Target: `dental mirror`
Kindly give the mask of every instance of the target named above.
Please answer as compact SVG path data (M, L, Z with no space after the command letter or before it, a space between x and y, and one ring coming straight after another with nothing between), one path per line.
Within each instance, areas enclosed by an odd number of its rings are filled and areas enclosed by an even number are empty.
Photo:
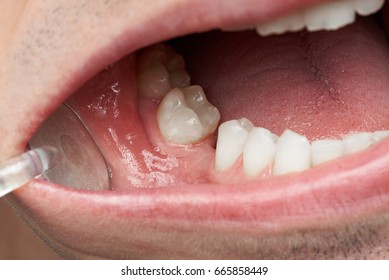
M110 190L110 183L107 165L103 156L95 141L80 118L71 108L66 105L61 105L41 126L29 143L31 148L37 148L45 146L51 146L57 148L59 152L59 164L54 168L45 174L45 178L54 183L59 184L77 189L88 190Z

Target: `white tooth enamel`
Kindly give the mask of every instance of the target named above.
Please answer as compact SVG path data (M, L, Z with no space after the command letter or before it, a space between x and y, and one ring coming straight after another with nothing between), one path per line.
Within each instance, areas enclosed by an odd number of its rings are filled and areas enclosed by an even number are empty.
M197 86L195 85L182 89L184 92L184 96L187 103L190 108L193 109L198 116L201 122L203 129L203 137L204 137L214 132L217 128L218 124L220 120L220 114L217 108L210 103L207 99L205 94L201 86Z
M182 90L176 88L170 91L163 99L160 104L158 109L157 118L160 130L165 139L169 142L173 142L179 144L185 144L197 142L198 140L202 138L203 129L200 120L195 112L187 106Z
M353 134L348 136L343 139L344 149L345 155L351 154L365 149L369 147L373 144L374 139L372 133L364 132L358 132L360 133Z
M359 15L366 16L374 13L381 9L384 4L385 0L354 0L354 8L355 10Z
M373 133L374 143L375 143L379 142L388 137L389 137L389 130L383 130L381 131L377 131Z
M322 4L318 6L310 8L305 11L305 21L308 31L329 30L335 30L348 24L354 22L355 18L354 5L352 1L348 0L344 0L342 1L338 1Z
M278 175L306 170L310 167L311 159L310 146L309 142L307 138L294 132L290 130L286 130L279 138L277 143L277 147L273 169L273 174Z
M326 162L340 157L344 155L344 152L343 143L341 140L323 139L324 140L319 140L311 142L311 147L312 165L315 166L324 162Z
M162 99L165 94L175 87L186 87L190 85L190 77L185 68L185 63L183 58L175 52L173 48L167 45L159 44L144 50L137 58L138 82L139 92L141 96L157 99Z
M263 36L265 36L273 34L282 34L288 31L297 31L302 30L305 26L304 15L300 12L292 14L277 19L273 21L264 23L263 24L259 24L256 28L257 33Z
M232 167L242 153L248 137L250 131L253 127L252 123L247 119L243 118L238 120L232 120L222 123L219 127L218 134L218 138L216 147L215 164L215 169L218 171L224 171Z
M188 144L197 142L214 132L216 129L220 119L220 114L216 107L209 103L201 87L199 86L192 86L185 88L175 88L168 92L159 105L157 117L160 130L162 134L168 142L180 144Z
M267 166L274 160L276 149L276 145L275 143L276 139L272 133L268 130L263 128L254 127L249 133L243 153L243 164L246 175L252 177L256 176Z

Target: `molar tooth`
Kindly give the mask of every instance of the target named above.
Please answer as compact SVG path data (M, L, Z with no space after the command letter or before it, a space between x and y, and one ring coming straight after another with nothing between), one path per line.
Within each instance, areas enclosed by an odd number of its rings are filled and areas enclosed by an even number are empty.
M185 144L197 142L202 138L202 131L203 129L200 120L195 112L187 106L182 90L176 88L170 91L161 102L157 115L160 131L167 141L179 144Z
M375 131L373 134L374 141L375 143L379 142L388 137L389 137L389 130L382 130L380 131Z
M323 140L319 140L311 142L311 147L312 165L315 166L324 162L326 162L340 157L344 155L344 151L343 142L340 140L324 139Z
M360 15L365 16L372 14L380 10L384 4L385 0L354 0L354 8L356 12Z
M270 22L263 23L256 26L256 30L259 35L265 36L273 34L280 34L284 33L288 31L297 31L302 30L305 26L304 16L302 12L297 12L277 19Z
M343 140L344 148L345 155L351 154L365 149L369 147L373 144L374 138L373 139L373 134L368 132L360 132L345 137Z
M279 175L294 172L302 171L308 169L311 164L311 159L310 146L309 142L307 138L294 132L290 130L285 130L283 134L279 138L277 144L274 164L273 169L273 175Z
M159 107L157 116L160 130L162 134L168 142L180 144L188 144L197 142L214 132L216 129L220 118L220 114L216 107L209 103L201 87L199 86L193 86L185 88L176 88L170 91L163 99Z
M169 81L172 88L178 87L182 88L189 87L190 85L190 77L188 73L186 71L182 70L176 70L178 71L174 71L170 72L170 74Z
M196 86L191 86L183 89L185 99L189 107L194 110L200 119L204 131L203 136L209 135L215 131L220 120L220 114L217 108L210 103L207 99L205 94L201 86L194 85Z
M156 99L160 99L168 92L172 89L169 82L169 74L167 70L163 64L157 63L150 68L139 73L138 74L138 86L140 95L147 97Z
M228 169L233 166L236 161L242 153L248 137L250 131L253 127L253 125L247 118L243 118L238 120L232 120L222 123L219 127L218 134L218 138L216 147L215 164L215 169L218 171L224 171Z
M183 57L175 52L173 48L167 45L160 44L144 49L137 59L138 81L139 92L141 96L157 99L162 99L168 91L169 92L172 88L179 87L186 87L190 85L190 77L185 68L185 63Z
M305 11L305 21L308 31L316 31L324 29L327 30L335 30L348 24L354 22L355 18L354 6L352 2L348 0L342 1L336 1L328 3L321 4L315 7L309 8Z
M267 166L274 160L276 149L276 143L275 145L276 138L268 129L255 127L249 133L243 153L243 165L246 175L252 177L256 176Z

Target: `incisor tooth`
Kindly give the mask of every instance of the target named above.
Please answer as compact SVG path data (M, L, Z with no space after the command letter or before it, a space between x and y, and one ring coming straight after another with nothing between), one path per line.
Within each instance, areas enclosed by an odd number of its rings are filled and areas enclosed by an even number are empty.
M329 30L335 30L355 21L355 15L353 3L350 1L335 1L333 2L321 4L315 7L309 8L305 11L305 23L308 31Z
M359 15L366 16L374 13L381 9L384 4L385 0L354 0L354 8L355 10Z
M232 167L236 161L242 153L248 136L250 131L253 127L253 125L247 118L243 118L238 120L232 120L222 123L219 127L218 134L218 138L216 147L215 164L215 169L218 171L224 171Z
M277 19L272 21L257 25L256 28L257 33L263 36L267 36L273 34L282 34L288 31L297 31L302 30L305 26L304 16L302 12L297 12Z
M157 117L158 122L161 133L168 142L180 144L188 144L197 142L214 132L220 119L220 114L216 107L209 103L201 87L197 86L191 86L191 87L180 89L181 88L176 88L167 93L159 105ZM193 96L198 96L197 100L193 100Z
M311 142L311 147L312 165L315 166L322 163L338 158L344 155L344 152L343 143L341 140L323 139L324 140L319 140Z
M365 149L369 147L373 144L374 138L373 139L373 134L368 132L360 132L348 136L343 139L344 149L344 151L346 155L354 153Z
M277 147L273 169L273 174L278 175L306 170L310 167L311 159L310 146L309 142L307 138L294 132L290 130L286 130L279 138L277 143Z
M262 128L254 127L250 132L244 148L243 155L243 165L246 175L252 177L256 176L267 166L274 160L276 149L276 143L275 145L276 138L268 129Z

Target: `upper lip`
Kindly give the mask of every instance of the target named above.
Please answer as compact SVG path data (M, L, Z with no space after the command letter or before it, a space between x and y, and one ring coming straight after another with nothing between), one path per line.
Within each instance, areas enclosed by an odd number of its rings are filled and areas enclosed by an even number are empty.
M33 210L40 219L48 221L59 228L49 227L48 231L57 232L57 236L63 235L64 226L54 220L56 215L65 215L69 219L76 218L66 212L71 205L74 213L85 211L84 205L88 206L88 211L99 211L101 216L109 219L113 211L118 216L126 216L129 221L141 219L159 218L197 222L222 220L226 223L238 225L243 223L266 229L270 227L286 228L298 224L302 225L307 221L332 221L342 213L352 217L361 212L383 210L389 202L386 185L389 181L389 170L383 167L389 165L389 154L384 152L388 150L389 141L385 141L370 152L365 152L366 157L355 157L309 171L298 176L291 175L274 179L258 187L258 183L235 186L211 186L204 185L194 188L179 186L161 189L132 189L125 192L92 193L65 188L37 181L30 184L30 186L17 192L17 197L23 200L25 205ZM219 0L215 1L176 1L175 10L166 10L157 7L147 16L122 21L120 26L112 33L109 42L102 40L101 44L92 46L88 55L73 53L78 60L77 66L68 69L70 74L69 79L56 89L54 101L44 107L45 118L80 85L103 67L127 54L152 43L188 33L203 31L222 26L230 26L263 21L282 13L286 10L326 1L272 1L242 0L228 1ZM187 19L180 9L191 9L193 13L193 20ZM25 137L20 139L23 145L30 138L34 131L27 131ZM36 108L28 108L31 114L36 114ZM45 210L56 207L55 214ZM330 174L337 173L337 176L322 176L323 173ZM366 176L354 176L359 172L364 172ZM36 203L45 198L46 203ZM106 36L104 28L101 35ZM384 182L378 178L385 178Z

